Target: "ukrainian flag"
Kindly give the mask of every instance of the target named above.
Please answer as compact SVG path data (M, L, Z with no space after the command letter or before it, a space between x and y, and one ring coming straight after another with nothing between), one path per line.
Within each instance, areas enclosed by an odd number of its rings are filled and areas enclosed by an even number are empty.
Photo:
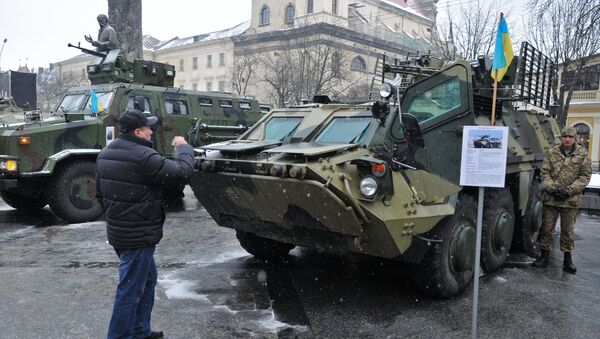
M507 24L504 18L503 14L501 14L500 20L497 31L495 48L491 76L494 79L498 82L500 82L508 69L514 57L511 39L510 38Z
M91 89L91 104L91 114L92 116L96 116L99 112L99 105L97 96L94 89Z

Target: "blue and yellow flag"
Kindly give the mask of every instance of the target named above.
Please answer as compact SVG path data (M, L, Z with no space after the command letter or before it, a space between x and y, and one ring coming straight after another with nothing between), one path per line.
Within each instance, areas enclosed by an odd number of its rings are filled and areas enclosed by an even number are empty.
M91 114L92 116L96 116L99 112L99 105L97 96L94 89L91 89L91 95L90 93L91 100L90 98L91 104Z
M514 57L512 43L509 34L508 27L503 15L501 14L500 20L497 31L495 48L491 76L494 79L498 82L500 82L508 69Z

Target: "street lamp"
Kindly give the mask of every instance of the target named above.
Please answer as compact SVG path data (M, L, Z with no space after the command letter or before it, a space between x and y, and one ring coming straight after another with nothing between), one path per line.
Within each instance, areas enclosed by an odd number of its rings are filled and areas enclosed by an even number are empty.
M1 60L2 53L3 51L5 43L6 45L7 39L7 38L4 38L2 46L0 49L0 62ZM0 63L0 72L1 70L1 61Z

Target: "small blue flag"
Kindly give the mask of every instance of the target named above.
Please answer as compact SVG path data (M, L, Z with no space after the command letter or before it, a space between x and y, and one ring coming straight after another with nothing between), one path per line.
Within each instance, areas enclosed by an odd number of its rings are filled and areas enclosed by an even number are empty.
M94 89L92 89L91 92L91 114L92 116L96 116L99 112L99 110L98 99Z

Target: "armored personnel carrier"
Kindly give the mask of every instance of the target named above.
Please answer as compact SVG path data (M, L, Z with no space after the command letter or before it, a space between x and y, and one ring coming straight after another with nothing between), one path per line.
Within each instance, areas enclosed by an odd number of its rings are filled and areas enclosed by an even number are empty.
M95 219L101 215L102 210L95 198L95 159L104 146L118 136L117 120L121 112L129 108L136 108L158 117L159 122L154 134L154 147L164 156L174 156L171 141L176 134L186 136L188 141L195 146L227 139L236 138L263 116L255 98L224 93L191 91L173 87L175 72L174 66L157 62L134 59L118 50L102 53L74 46L95 56L95 60L87 66L87 72L91 85L70 89L51 116L45 119L39 114L26 115L23 122L0 125L0 195L7 204L17 209L31 211L40 209L47 204L56 215L70 222L81 222Z
M261 258L284 255L296 246L307 246L330 252L350 252L414 263L416 285L427 293L437 297L450 297L464 290L473 279L475 249L477 188L459 186L462 132L465 125L491 125L492 83L486 61L445 63L426 56L400 62L384 62L380 101L360 104L334 103L320 96L313 104L273 110L237 140L204 146L191 182L195 195L219 225L235 229L241 246L250 253ZM482 267L491 272L502 265L511 247L532 248L541 224L541 212L539 172L544 153L555 143L558 130L555 118L535 110L516 109L515 101L547 109L554 69L551 63L528 44L524 44L520 56L500 84L496 125L508 126L510 130L505 188L485 190L482 250Z

